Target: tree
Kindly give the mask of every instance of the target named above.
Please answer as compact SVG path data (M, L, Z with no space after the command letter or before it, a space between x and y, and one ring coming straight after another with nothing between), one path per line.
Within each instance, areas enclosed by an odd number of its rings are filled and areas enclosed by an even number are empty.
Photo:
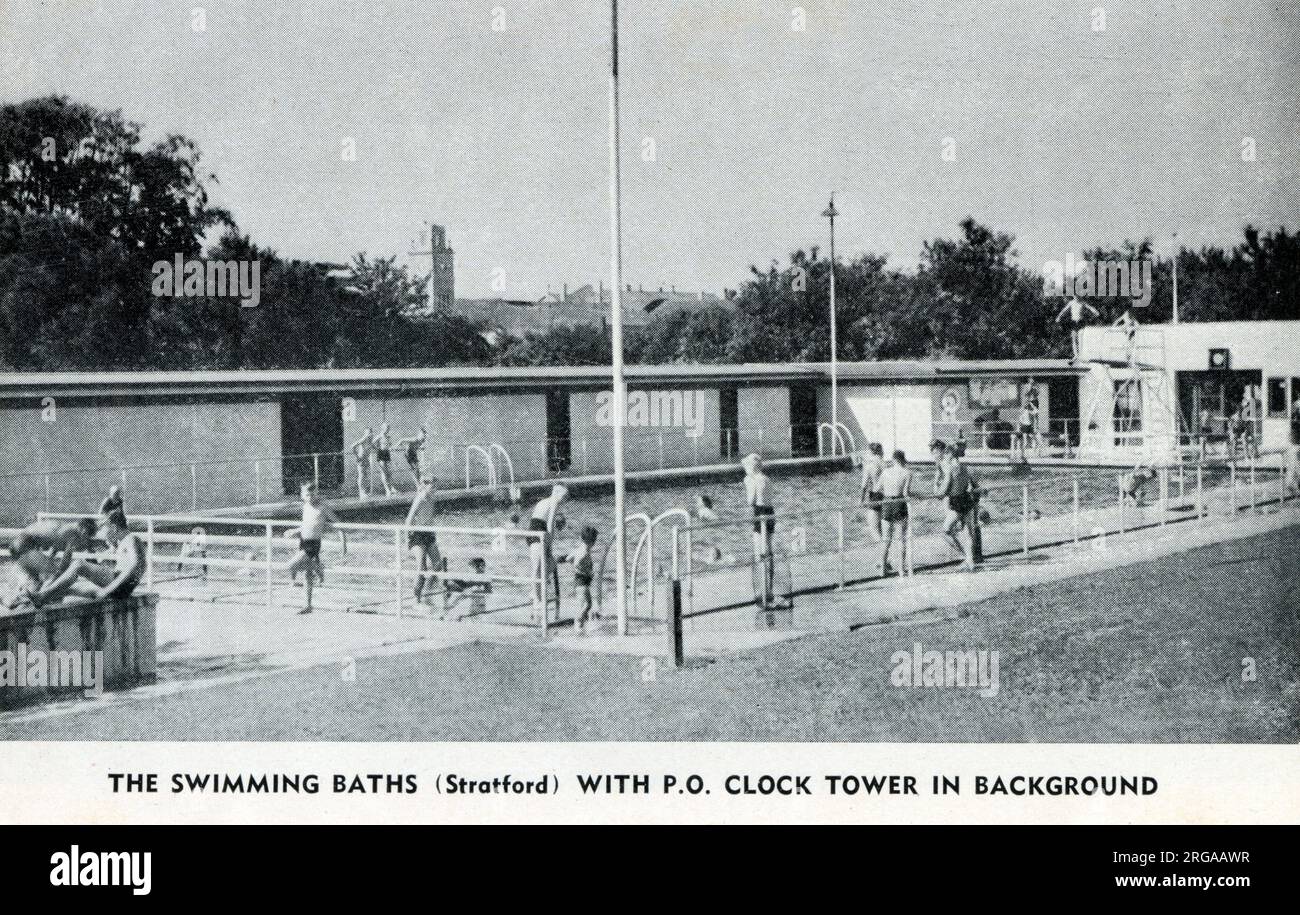
M216 183L215 175L201 175L200 155L194 142L173 133L149 148L141 147L140 125L124 120L120 111L104 112L57 95L0 107L0 205L12 212L69 217L88 226L95 234L120 240L127 252L140 253L150 260L197 254L208 231L217 226L234 226L228 211L211 206L205 182Z
M612 352L608 335L603 329L588 325L575 326L556 325L545 333L527 332L523 338L506 337L498 348L497 362L501 365L510 366L603 365L612 364Z
M917 293L909 303L916 311L904 320L924 329L924 352L917 355L963 359L1041 357L1068 354L1068 339L1055 324L1055 309L1044 293L1042 278L1014 264L1013 236L991 230L967 216L960 225L963 234L959 240L939 239L924 243L916 279Z

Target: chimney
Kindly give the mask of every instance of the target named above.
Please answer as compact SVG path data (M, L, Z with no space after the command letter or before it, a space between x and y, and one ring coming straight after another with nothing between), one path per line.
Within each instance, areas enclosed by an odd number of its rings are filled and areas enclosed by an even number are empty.
M567 303L567 299L568 291L567 283L564 283L562 289L562 297L561 301Z
M675 285L670 285L670 289L671 293L675 295L676 294Z

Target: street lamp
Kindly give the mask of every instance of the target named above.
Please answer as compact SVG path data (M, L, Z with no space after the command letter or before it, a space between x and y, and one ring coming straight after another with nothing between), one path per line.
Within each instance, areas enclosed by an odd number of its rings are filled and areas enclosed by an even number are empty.
M1177 265L1178 259L1177 232L1173 233L1174 245L1172 271L1173 269L1172 306L1172 324L1179 324L1178 297L1178 280Z
M838 434L837 355L836 290L834 227L835 217L839 214L834 205L834 192L832 192L828 206L821 215L829 219L830 233L830 282L829 286L830 302L830 332L832 424L835 428L835 434L832 438L832 451L834 451L834 439Z

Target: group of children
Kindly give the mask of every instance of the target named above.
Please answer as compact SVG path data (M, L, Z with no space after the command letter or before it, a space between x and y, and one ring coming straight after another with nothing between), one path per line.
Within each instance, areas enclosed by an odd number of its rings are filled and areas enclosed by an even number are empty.
M882 445L870 442L863 457L859 503L866 507L868 532L882 548L882 574L887 577L894 571L890 564L890 550L896 535L900 545L900 569L903 574L911 575L910 536L912 486L913 478L905 453L896 449L888 462L884 458ZM978 483L961 459L960 448L935 439L929 447L935 470L932 482L933 495L944 500L945 514L941 529L943 537L962 559L962 569L974 572L979 541L978 519L980 491Z
M145 552L137 537L129 531L119 492L115 492L105 501L98 519L61 520L45 519L30 523L11 540L8 547L12 562L0 603L0 611L21 612L59 602L68 597L90 600L123 598L131 595L144 576L146 565ZM92 561L75 555L90 550L96 540L109 546L109 553Z
M395 449L401 451L413 477L418 481L422 479L421 454L427 440L427 431L422 425L416 435L393 441L390 424L384 421L378 433L368 426L361 437L351 445L350 449L354 457L358 498L364 500L368 495L367 477L377 473L385 496L393 496L397 492L392 483L392 453Z

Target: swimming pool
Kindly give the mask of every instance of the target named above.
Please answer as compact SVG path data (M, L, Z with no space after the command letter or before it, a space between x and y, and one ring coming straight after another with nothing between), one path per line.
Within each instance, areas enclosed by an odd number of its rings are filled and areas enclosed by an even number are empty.
M1115 504L1118 495L1115 471L1034 468L997 467L969 469L987 491L981 502L988 526L1021 522L1025 485L1029 487L1030 518L1068 514L1072 509L1074 479L1079 481L1079 502L1083 509ZM830 548L835 534L831 525L817 519L816 510L857 505L861 470L836 468L813 473L802 467L798 473L771 472L770 496L779 515L794 512L814 513L785 525L787 535L801 534L801 551L814 552ZM742 471L738 468L734 477L710 477L628 486L625 514L644 513L652 518L675 507L692 511L697 495L709 495L720 518L748 520ZM556 553L565 554L576 548L578 533L585 524L597 529L602 546L613 537L613 494L608 488L596 491L572 491L561 510L567 524L556 540ZM440 511L436 524L484 528L513 527L511 515L522 514L525 524L534 497L512 506L503 492L499 498L472 505L449 506ZM751 551L750 526L737 524L703 531L694 548L715 548L724 556L747 556ZM936 533L944 515L941 500L922 499L913 504L913 536ZM845 512L845 535L847 544L870 542L863 509ZM349 520L390 524L404 521L405 509L377 509L349 512ZM921 465L914 468L913 494L927 497L932 491L933 467ZM630 551L644 528L630 524L628 534ZM660 554L670 534L662 528L655 551Z

